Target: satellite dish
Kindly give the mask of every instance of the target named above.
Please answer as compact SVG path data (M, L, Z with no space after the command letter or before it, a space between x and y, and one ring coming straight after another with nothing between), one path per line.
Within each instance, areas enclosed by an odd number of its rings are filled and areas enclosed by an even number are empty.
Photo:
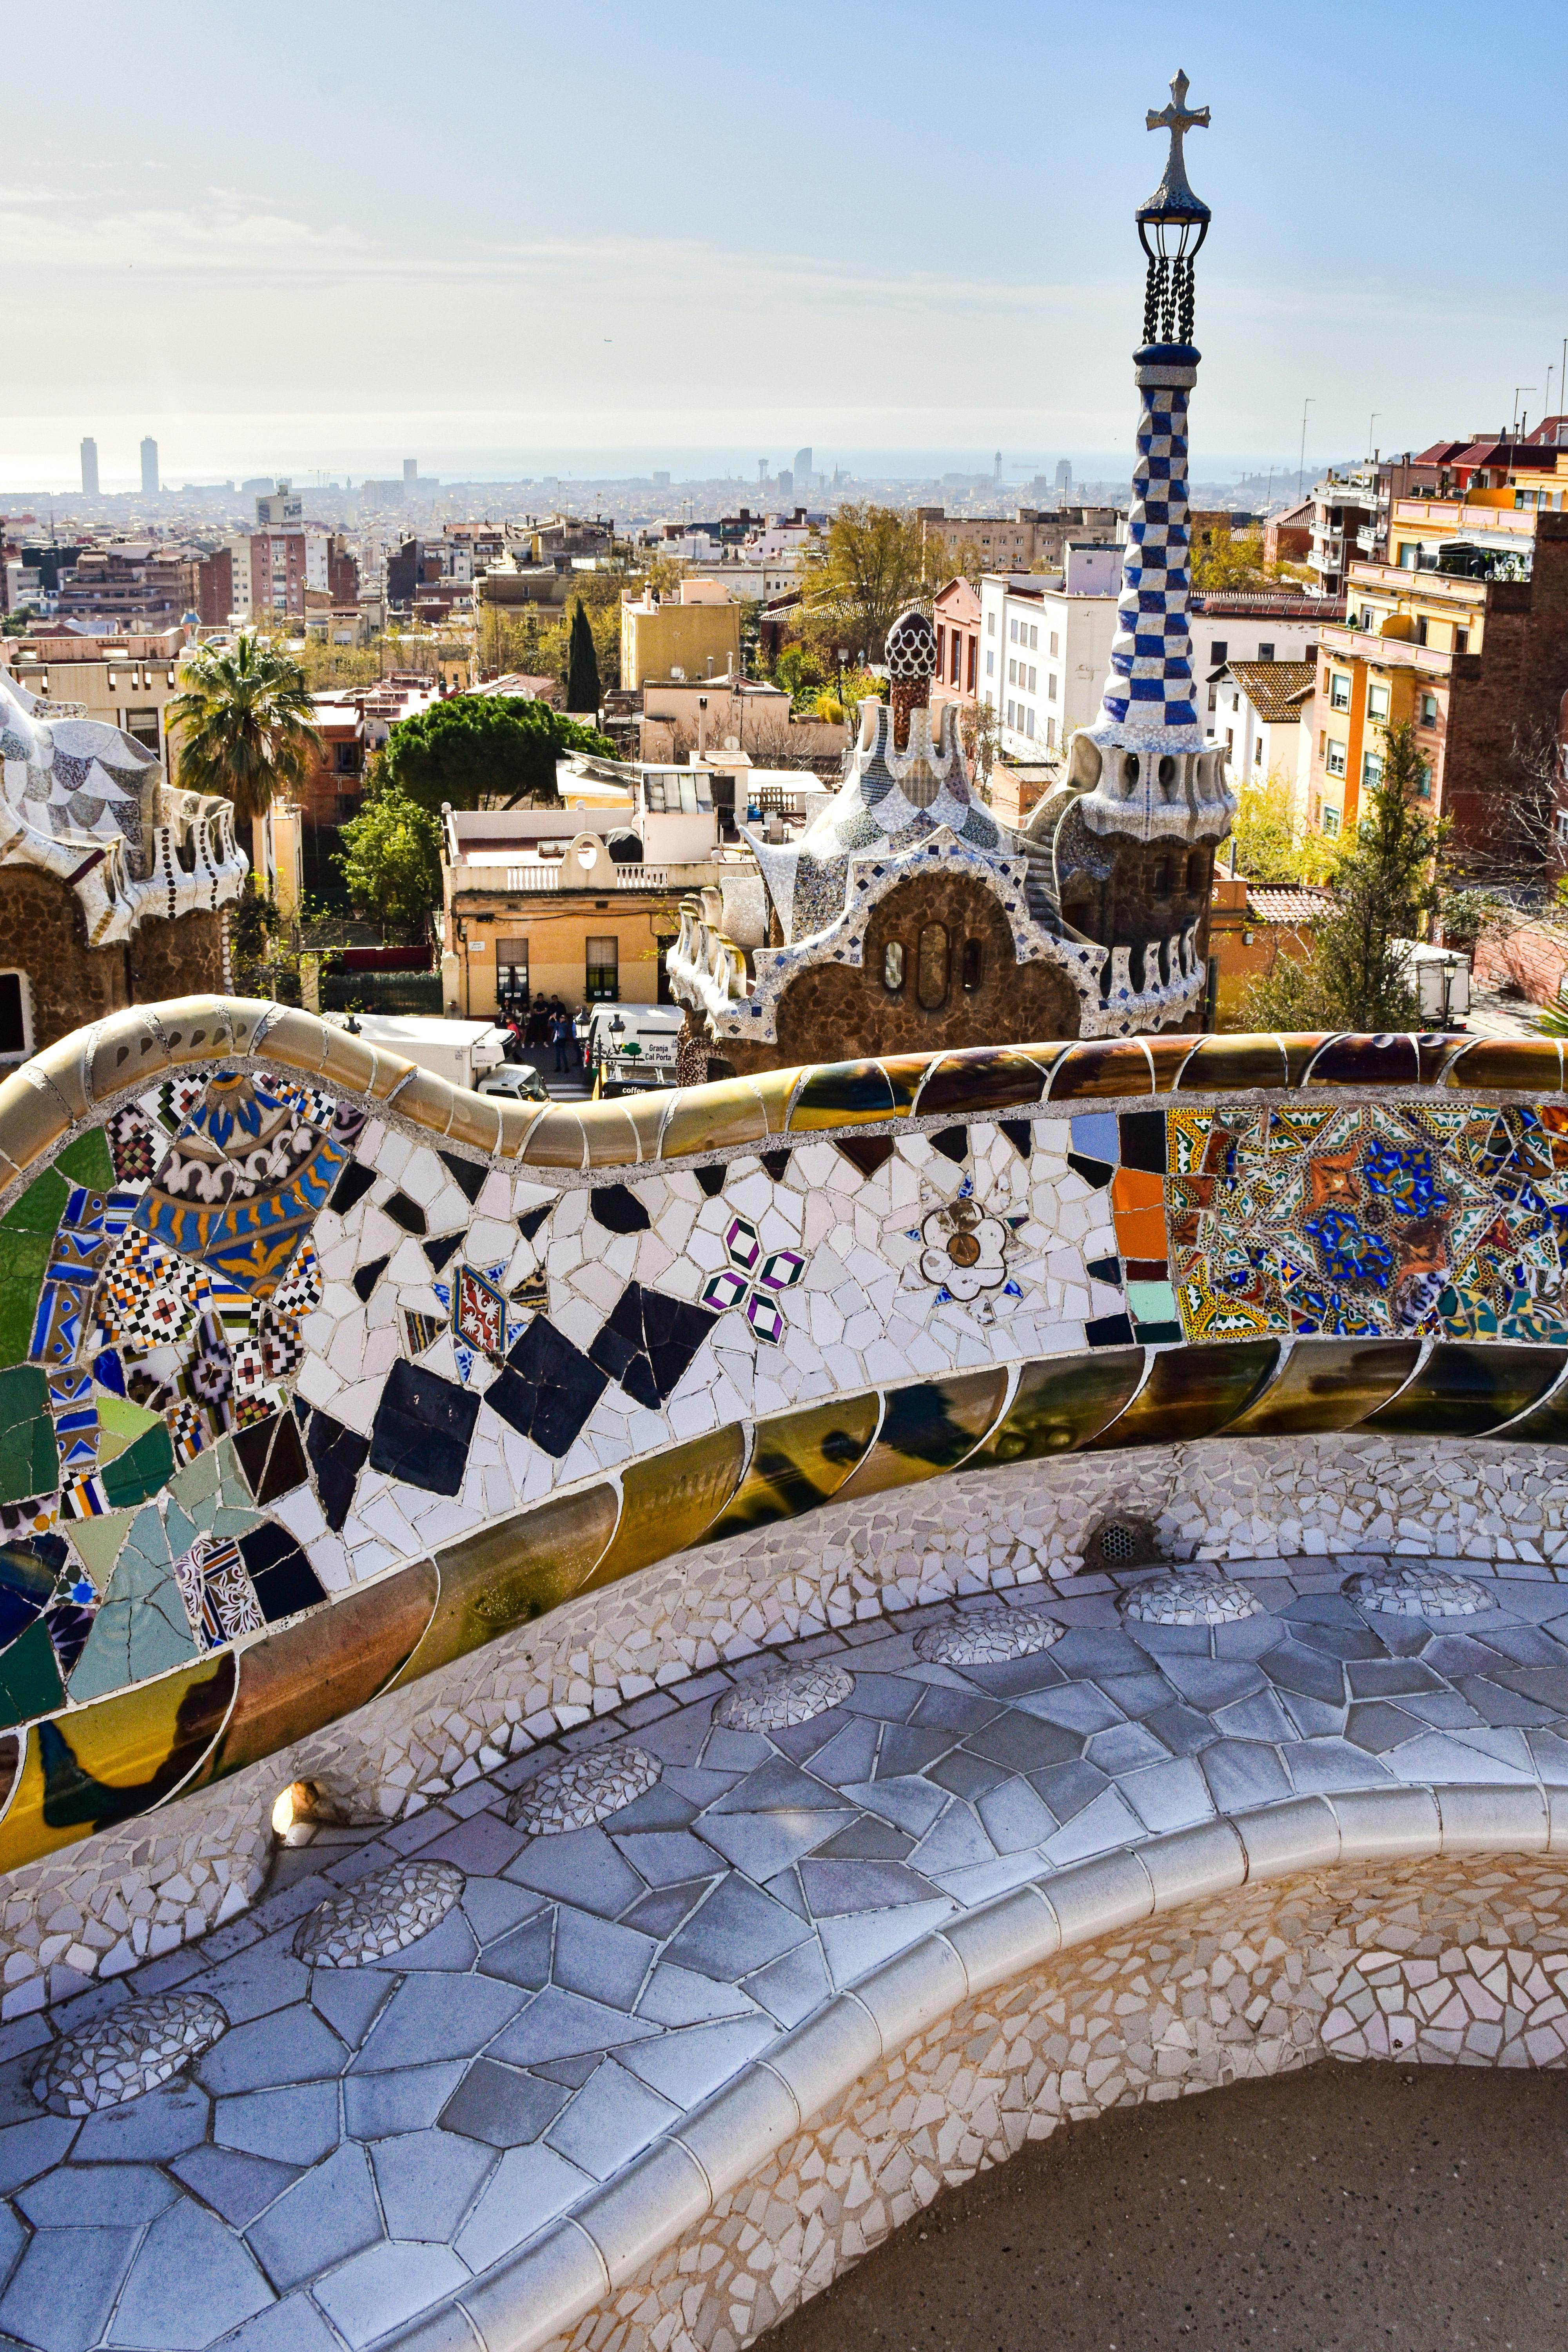
M724 737L724 749L729 751L737 751L740 748L739 738L731 734Z

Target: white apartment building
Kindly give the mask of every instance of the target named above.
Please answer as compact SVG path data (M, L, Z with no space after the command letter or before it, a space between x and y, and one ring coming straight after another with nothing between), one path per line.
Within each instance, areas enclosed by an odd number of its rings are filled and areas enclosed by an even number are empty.
M1310 610L1311 599L1215 592L1195 600L1190 618L1194 684L1200 719L1209 738L1223 736L1234 686L1224 683L1221 674L1233 663L1316 663L1322 626L1340 618L1339 608L1318 600L1319 610ZM1251 761L1253 739L1249 738L1244 751L1244 765ZM1235 712L1227 721L1236 734Z
M1002 753L1011 760L1035 760L1058 753L1075 730L1092 724L1098 715L1115 627L1122 549L1111 542L1068 542L1061 573L985 574L981 581L982 630L978 696L999 713Z

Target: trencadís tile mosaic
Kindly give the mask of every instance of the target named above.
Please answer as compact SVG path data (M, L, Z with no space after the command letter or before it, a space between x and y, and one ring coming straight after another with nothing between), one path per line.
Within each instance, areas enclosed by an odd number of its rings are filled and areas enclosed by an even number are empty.
M263 1643L301 1726L326 1704L319 1638L297 1625L363 1584L385 1579L386 1673L425 1672L576 1591L701 1537L959 1466L1042 1453L1331 1425L1477 1434L1505 1423L1557 1440L1568 1110L1481 1105L1435 1087L1401 1105L1357 1041L1160 1041L900 1064L882 1085L895 1116L916 1100L937 1122L885 1135L814 1125L835 1103L831 1070L805 1082L787 1146L784 1113L721 1164L655 1160L595 1183L474 1157L285 1069L220 1066L149 1085L78 1136L0 1216L0 1733L45 1727L0 1752L15 1794L0 1826L2 1867L263 1752L268 1703L244 1654ZM1099 1108L1096 1098L1188 1077L1195 1083L1296 1087L1283 1103ZM1318 1070L1369 1095L1347 1106L1310 1094ZM1420 1043L1408 1041L1395 1079L1425 1076ZM1046 1087L1071 1107L1031 1118Z

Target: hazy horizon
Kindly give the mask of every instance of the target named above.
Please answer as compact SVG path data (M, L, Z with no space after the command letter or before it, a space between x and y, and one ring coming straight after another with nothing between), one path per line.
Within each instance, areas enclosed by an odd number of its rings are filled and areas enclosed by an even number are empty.
M83 433L97 438L103 481L135 488L140 437L156 437L166 479L395 473L409 454L437 476L590 471L622 452L678 474L731 452L741 479L810 442L820 466L949 453L951 471L1073 457L1075 473L1112 479L1128 466L1143 273L1131 214L1161 175L1165 140L1142 127L1180 65L1214 123L1187 136L1188 169L1215 221L1198 268L1194 474L1225 479L1225 453L1256 449L1293 475L1307 400L1309 453L1410 446L1544 410L1548 366L1559 384L1568 297L1542 257L1563 191L1552 76L1518 71L1514 30L1539 44L1539 16L1503 0L1480 42L1451 0L1392 0L1376 11L1323 0L1306 59L1299 22L1225 0L1194 0L1175 29L1012 0L976 38L931 0L811 0L742 39L714 0L669 0L656 13L616 0L575 18L537 0L472 0L456 41L409 0L208 11L186 38L160 42L108 0L78 0L68 54L47 15L21 12L7 25L8 117L0 215L13 361L0 481L70 489ZM1478 133L1435 146L1345 137L1359 99L1436 89L1435 60L1463 55L1462 117Z

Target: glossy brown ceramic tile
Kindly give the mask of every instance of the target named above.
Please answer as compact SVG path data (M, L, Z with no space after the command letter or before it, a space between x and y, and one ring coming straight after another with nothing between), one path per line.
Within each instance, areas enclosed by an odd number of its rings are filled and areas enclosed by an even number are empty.
M575 1113L561 1107L551 1107L532 1124L518 1157L521 1165L540 1166L579 1171L585 1166L585 1141L581 1121Z
M387 1685L412 1655L430 1623L439 1581L434 1563L425 1559L343 1595L333 1604L273 1632L240 1654L235 1705L215 1754L210 1778L231 1773L354 1711Z
M1423 1086L1435 1086L1440 1083L1447 1065L1456 1052L1468 1041L1461 1035L1452 1033L1418 1033L1415 1040L1420 1070L1420 1081Z
M430 1627L392 1686L407 1684L570 1600L586 1581L612 1537L617 1515L617 1497L606 1483L580 1493L551 1499L437 1553L439 1591Z
M1283 1088L1289 1082L1288 1066L1282 1042L1270 1033L1199 1037L1191 1041L1191 1050L1184 1065L1175 1090L1181 1094Z
M916 1100L918 1118L984 1116L996 1110L1033 1104L1043 1098L1047 1074L1063 1047L1047 1045L1029 1054L1011 1048L973 1048L936 1057Z
M1554 1093L1562 1090L1561 1052L1557 1041L1550 1039L1479 1039L1471 1040L1450 1060L1444 1083L1448 1089Z
M1276 1365L1279 1348L1275 1340L1205 1344L1168 1349L1156 1355L1146 1384L1127 1410L1082 1450L1092 1452L1147 1444L1173 1444L1211 1436L1226 1428L1253 1399Z
M1003 1367L916 1383L885 1393L883 1418L873 1445L840 1491L842 1500L875 1494L956 1469L992 1428L1006 1396L1007 1378Z
M1407 1087L1419 1082L1419 1064L1414 1038L1402 1033L1386 1035L1345 1035L1333 1039L1314 1056L1303 1080L1306 1086Z
M605 1586L700 1541L736 1493L746 1454L745 1433L739 1424L731 1424L627 1468L624 1475L621 1514L612 1542L582 1589Z
M876 1059L823 1065L811 1069L803 1081L788 1115L791 1132L802 1132L833 1127L884 1122L894 1116L897 1108L891 1086L880 1064Z
M1297 1341L1276 1376L1227 1426L1227 1437L1300 1434L1351 1429L1397 1392L1420 1360L1419 1340L1305 1339Z
M677 1091L671 1098L661 1142L661 1156L667 1160L766 1139L770 1131L765 1108L753 1083L748 1078L735 1078Z
M1041 1459L1079 1447L1097 1435L1131 1400L1143 1373L1144 1351L1141 1349L1099 1350L1069 1360L1046 1360L1025 1363L1020 1369L1015 1398L1000 1423L962 1465L965 1473L1023 1460Z
M1173 1092L1195 1041L1188 1034L1167 1036L1150 1034L1142 1039L1152 1070L1154 1093Z
M1150 1060L1141 1039L1079 1042L1069 1046L1052 1071L1049 1092L1051 1101L1148 1096L1154 1090Z
M1506 1441L1511 1444L1516 1441L1558 1446L1568 1444L1568 1356L1557 1381L1531 1409L1506 1427Z
M1281 1034L1279 1041L1286 1056L1289 1087L1297 1087L1304 1085L1306 1075L1318 1053L1333 1039L1334 1033L1289 1033Z
M1406 1434L1465 1436L1482 1434L1527 1410L1551 1390L1563 1366L1562 1349L1512 1345L1439 1342L1405 1387L1390 1402L1366 1415L1365 1427Z
M711 1540L803 1514L835 1496L866 1454L880 1419L881 1400L875 1391L758 1422L745 1477L729 1507L710 1531Z

